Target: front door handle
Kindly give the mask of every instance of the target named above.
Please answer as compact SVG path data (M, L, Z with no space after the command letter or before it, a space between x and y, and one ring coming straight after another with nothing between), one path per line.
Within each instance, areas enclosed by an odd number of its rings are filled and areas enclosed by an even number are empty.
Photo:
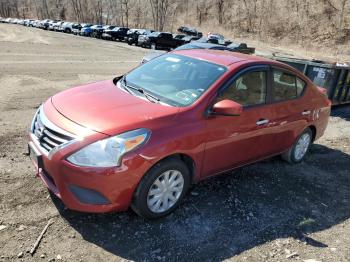
M257 125L259 126L264 125L270 122L269 121L268 119L261 119L257 121L256 124Z
M307 115L311 114L311 111L309 110L304 110L302 113L302 115Z

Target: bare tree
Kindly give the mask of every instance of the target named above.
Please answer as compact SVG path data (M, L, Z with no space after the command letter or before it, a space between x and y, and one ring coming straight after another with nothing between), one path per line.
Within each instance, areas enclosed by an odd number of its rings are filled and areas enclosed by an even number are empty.
M69 0L0 0L0 17L10 17L47 19L59 19L71 21L122 25L127 27L150 28L161 31L166 30L172 30L181 25L188 25L199 26L201 30L213 30L224 33L226 32L232 35L242 35L249 34L265 40L286 38L302 44L306 43L330 41L349 41L350 21L349 0L215 0L211 1L205 0Z
M224 9L225 0L216 0L216 4L218 13L218 21L220 25L223 24L224 16L225 7Z
M169 17L167 17L170 5L171 5L171 1L169 0L149 0L151 7L152 16L153 20L153 28L159 31L163 31L168 18Z

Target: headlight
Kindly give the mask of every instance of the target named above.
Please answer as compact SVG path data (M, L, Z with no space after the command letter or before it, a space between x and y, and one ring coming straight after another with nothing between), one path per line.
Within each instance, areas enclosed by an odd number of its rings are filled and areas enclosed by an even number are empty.
M79 166L94 167L110 167L119 166L121 162L123 155L129 152L138 148L142 145L146 143L150 135L150 130L142 128L124 133L119 135L95 142L85 147L68 157L67 160L72 163Z

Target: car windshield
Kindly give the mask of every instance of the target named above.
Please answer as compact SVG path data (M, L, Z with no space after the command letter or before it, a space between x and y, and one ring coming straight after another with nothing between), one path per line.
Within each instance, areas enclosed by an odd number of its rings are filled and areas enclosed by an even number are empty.
M232 42L234 43L229 44L228 47L233 48L239 47L241 45L238 43Z
M159 32L154 32L149 35L152 36L156 37L161 33Z
M181 107L190 105L196 101L227 69L223 66L201 60L196 59L185 56L172 54L166 54L152 60L135 69L125 76L125 85L131 87L142 90L158 98L162 102L173 106L177 106Z

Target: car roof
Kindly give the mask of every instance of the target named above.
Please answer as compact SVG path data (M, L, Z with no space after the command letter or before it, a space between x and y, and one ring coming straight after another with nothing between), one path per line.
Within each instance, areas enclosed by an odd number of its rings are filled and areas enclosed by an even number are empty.
M172 53L186 56L218 64L225 66L229 66L236 63L245 61L248 62L266 62L270 63L273 61L268 59L256 56L242 54L240 53L209 49L189 49L185 50L174 50Z
M215 47L221 47L225 48L226 47L218 44L209 43L195 42L196 41L189 43L192 45L201 47L209 49Z
M223 51L226 47L228 51L229 50L226 46L218 45L220 44L204 43L194 41L187 44L182 45L176 48L175 50L195 49L199 48L206 49L215 49L222 48Z

